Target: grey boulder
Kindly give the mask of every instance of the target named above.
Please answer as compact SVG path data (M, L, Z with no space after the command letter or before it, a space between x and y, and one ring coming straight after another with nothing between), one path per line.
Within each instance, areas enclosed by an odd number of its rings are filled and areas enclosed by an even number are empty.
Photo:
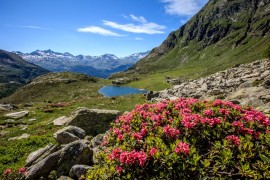
M53 135L56 141L60 144L67 144L77 140L82 139L85 137L85 131L82 129L78 127L73 126L69 126L64 128L60 130L59 130Z
M71 116L71 120L68 123L68 125L79 127L85 130L86 134L89 135L96 135L104 132L109 129L109 124L114 120L120 116L120 111L114 110L107 110L93 109L83 108L79 108L73 112Z

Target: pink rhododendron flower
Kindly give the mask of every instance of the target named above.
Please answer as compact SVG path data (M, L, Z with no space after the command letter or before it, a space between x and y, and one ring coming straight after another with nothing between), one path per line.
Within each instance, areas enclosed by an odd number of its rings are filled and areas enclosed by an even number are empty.
M216 106L218 106L222 105L222 101L218 99L214 101L213 104L214 108Z
M159 149L157 149L153 147L152 147L149 152L149 155L152 156L159 151L157 150Z
M244 134L247 134L252 135L254 131L255 130L253 130L249 128L241 128L240 131L241 132Z
M19 172L23 173L24 172L26 171L25 167L21 167L19 170Z
M121 155L122 151L120 148L115 148L112 152L108 157L110 160L119 159L120 157L120 153Z
M147 159L147 156L145 152L144 151L140 151L138 152L134 150L130 152L125 151L127 152L122 152L120 155L120 160L121 164L137 164L137 162L140 166L144 166Z
M175 148L174 151L178 154L182 153L187 154L189 154L189 145L183 142L179 142Z
M4 175L6 175L10 174L12 170L9 168L4 171Z
M219 112L224 115L226 115L226 116L230 114L230 111L224 108L220 108Z
M242 128L244 126L242 122L238 121L234 121L233 123L232 121L232 126L238 127Z
M228 141L237 146L240 145L240 141L239 137L238 137L235 135L229 135L231 136L227 136L226 139L230 140Z
M205 110L203 111L204 115L209 116L213 116L214 114L212 110L210 109Z
M121 174L123 170L124 169L120 166L116 166L118 167L115 167L115 170L119 173L117 174Z
M123 134L119 134L117 137L118 139L122 141L124 139Z
M180 132L179 130L175 128L171 128L170 125L168 125L163 128L163 132L168 136L174 138L178 136L179 136Z
M26 168L25 167L21 167L19 170L19 172L25 175L27 174Z
M143 137L142 133L137 132L136 134L136 132L132 134L132 138L133 137L137 140L142 140L143 138Z

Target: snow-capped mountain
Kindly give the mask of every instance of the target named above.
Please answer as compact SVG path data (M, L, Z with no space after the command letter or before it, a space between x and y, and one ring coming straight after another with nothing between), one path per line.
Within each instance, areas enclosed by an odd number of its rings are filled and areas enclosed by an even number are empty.
M129 56L120 58L112 54L105 54L100 56L80 55L75 56L67 52L63 53L55 52L49 49L50 50L37 50L30 53L23 53L18 51L14 52L19 55L24 59L29 62L33 63L51 71L57 72L66 71L77 72L99 77L105 78L112 74L117 72L124 71L130 67L134 64L139 60L147 55L150 51L146 52L133 54Z

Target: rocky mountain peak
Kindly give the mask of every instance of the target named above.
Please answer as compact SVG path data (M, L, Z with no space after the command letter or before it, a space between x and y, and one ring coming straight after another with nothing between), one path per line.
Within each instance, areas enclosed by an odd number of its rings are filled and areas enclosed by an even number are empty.
M262 57L263 52L261 51L265 50L270 38L270 0L210 0L200 11L185 24L175 31L170 33L165 41L160 46L155 48L144 58L135 65L131 70L136 70L137 73L146 73L163 70L168 70L202 63L204 67L209 64L216 66L220 64L225 66L223 62L227 62L227 64L242 63L253 61ZM247 55L246 51L249 51L249 55Z

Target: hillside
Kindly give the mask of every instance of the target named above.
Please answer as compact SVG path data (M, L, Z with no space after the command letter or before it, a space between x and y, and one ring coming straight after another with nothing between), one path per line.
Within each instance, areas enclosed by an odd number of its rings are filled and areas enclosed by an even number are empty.
M189 75L200 74L197 76L208 75L218 71L223 70L236 64L249 62L263 58L263 54L269 46L270 38L270 1L266 0L236 0L232 1L222 0L210 0L198 13L185 24L175 31L170 33L166 40L160 46L155 48L144 58L126 72L118 74L113 77L140 74L149 74L163 71L162 72L174 70L184 70L189 69Z
M65 71L81 73L97 77L106 78L110 75L114 73L124 71L133 65L139 60L146 56L149 52L145 52L137 53L124 57L118 57L112 54L105 54L100 56L80 55L75 56L69 53L63 53L55 52L49 49L50 50L37 50L30 53L14 52L20 56L27 61L42 67L49 70L53 72L63 72Z
M13 53L8 52L3 50L0 50L0 98L4 97L11 94L11 93L15 91L15 89L25 84L34 78L38 76L50 72L38 66L28 62L24 60L19 56Z

